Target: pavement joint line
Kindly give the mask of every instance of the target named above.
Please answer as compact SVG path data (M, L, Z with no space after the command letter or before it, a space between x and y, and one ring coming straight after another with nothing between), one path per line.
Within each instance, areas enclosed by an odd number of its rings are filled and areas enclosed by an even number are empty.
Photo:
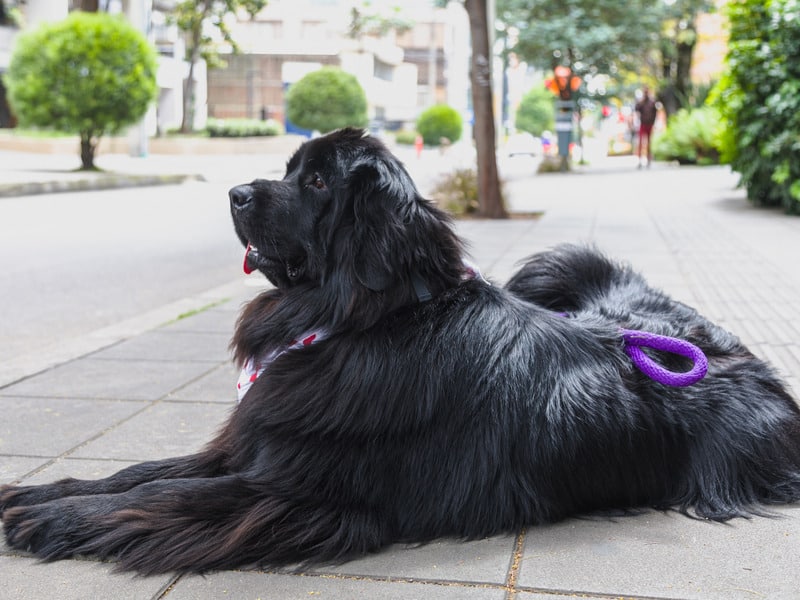
M156 594L153 595L152 600L162 600L168 597L178 583L184 578L184 574L178 574L169 579Z
M316 571L300 572L285 571L279 570L271 571L256 570L252 572L262 573L266 575L281 575L302 578L309 578L352 581L363 581L381 583L417 584L444 587L478 589L507 590L506 584L472 581L456 579L451 580L419 577L383 575L365 575ZM243 570L233 570L234 572Z
M524 553L527 528L523 527L516 536L515 541L514 548L512 552L511 561L507 575L506 582L507 593L506 600L515 600L517 595L517 583Z
M516 590L519 592L528 593L548 596L552 596L555 600L559 598L582 598L600 600L600 599L617 600L683 600L673 596L628 595L616 593L594 592L589 591L531 587L521 586Z

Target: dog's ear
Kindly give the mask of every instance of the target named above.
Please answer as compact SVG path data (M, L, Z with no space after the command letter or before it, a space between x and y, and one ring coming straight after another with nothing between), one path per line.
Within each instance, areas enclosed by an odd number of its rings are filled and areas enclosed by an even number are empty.
M370 290L379 291L385 290L399 277L403 277L402 268L410 264L413 249L409 247L408 232L415 208L416 189L402 167L371 157L354 167L350 174L350 192L352 196L354 216L353 263L354 273L358 281Z

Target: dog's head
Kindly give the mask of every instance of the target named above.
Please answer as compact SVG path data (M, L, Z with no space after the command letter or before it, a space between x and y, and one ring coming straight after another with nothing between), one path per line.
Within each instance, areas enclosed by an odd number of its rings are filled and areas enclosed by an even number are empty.
M447 217L421 197L404 167L379 140L356 129L343 129L304 143L289 160L283 180L275 181L258 179L229 190L230 206L236 233L246 249L245 270L260 270L277 288L316 287L332 285L376 293L395 294L421 281L433 293L458 281L461 252L460 243L452 232Z

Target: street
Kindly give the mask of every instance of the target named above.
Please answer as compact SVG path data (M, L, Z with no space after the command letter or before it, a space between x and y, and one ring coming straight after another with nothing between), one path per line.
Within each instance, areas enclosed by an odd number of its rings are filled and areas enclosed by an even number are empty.
M241 277L242 248L235 236L228 211L227 184L190 183L183 185L17 197L0 200L0 339L0 364L17 361L111 325Z

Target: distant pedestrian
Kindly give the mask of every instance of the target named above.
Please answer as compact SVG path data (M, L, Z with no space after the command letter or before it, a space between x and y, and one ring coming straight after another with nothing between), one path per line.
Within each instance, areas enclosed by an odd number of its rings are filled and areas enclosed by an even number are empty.
M635 104L635 110L639 117L638 145L638 149L637 153L639 161L639 168L642 168L642 152L644 145L647 166L649 167L652 160L651 139L652 131L657 115L657 103L650 95L650 91L648 87L643 87L643 97Z

